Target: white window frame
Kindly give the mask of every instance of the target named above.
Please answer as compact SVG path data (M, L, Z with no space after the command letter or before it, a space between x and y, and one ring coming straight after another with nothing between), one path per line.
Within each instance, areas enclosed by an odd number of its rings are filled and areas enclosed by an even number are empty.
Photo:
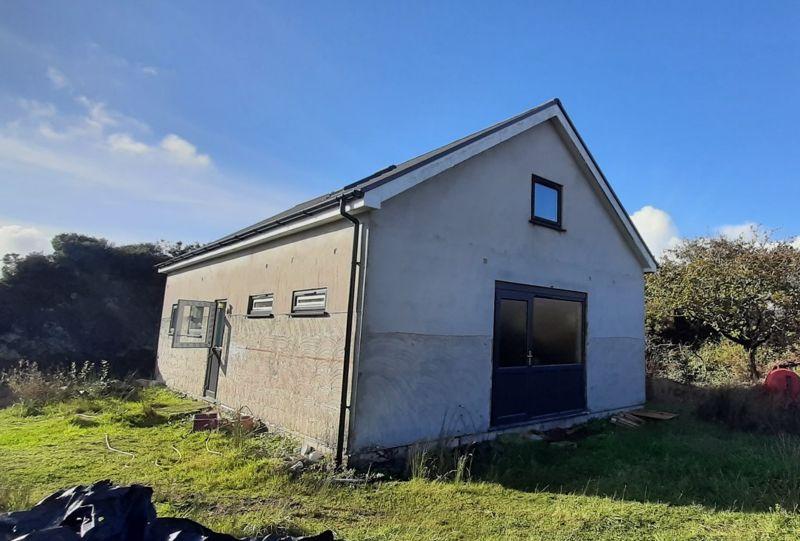
M247 317L251 318L268 317L273 317L274 305L274 293L267 293L263 294L249 295ZM260 308L256 307L257 303L261 302L269 300L269 306Z
M327 288L315 288L317 289L295 290L292 295L291 315L296 317L311 316L318 316L327 315L326 309L327 301Z

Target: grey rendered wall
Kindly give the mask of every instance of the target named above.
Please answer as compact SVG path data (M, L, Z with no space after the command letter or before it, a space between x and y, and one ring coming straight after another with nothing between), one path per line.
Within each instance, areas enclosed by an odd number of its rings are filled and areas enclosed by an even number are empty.
M371 214L362 339L351 450L398 446L439 437L483 432L489 429L494 286L500 280L587 292L587 380L588 408L594 412L640 404L644 401L643 276L641 266L601 198L553 125L545 122L393 198ZM529 224L532 172L563 185L563 222L566 233Z
M173 349L168 331L171 306L179 299L206 300L227 299L231 308L227 318L229 333L225 361L220 371L217 396L221 403L235 409L246 406L258 417L270 424L311 438L329 447L334 445L338 420L352 231L349 223L338 222L168 275L163 307L157 364L160 377L171 387L196 396L202 396L207 356L207 349ZM293 290L328 287L327 317L297 318L289 317ZM274 293L274 319L248 319L246 315L249 294Z

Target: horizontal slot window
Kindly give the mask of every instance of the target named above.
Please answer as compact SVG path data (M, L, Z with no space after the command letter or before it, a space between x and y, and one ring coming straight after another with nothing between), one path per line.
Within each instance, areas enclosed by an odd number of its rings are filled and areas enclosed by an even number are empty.
M294 315L321 315L325 314L326 307L327 291L326 287L321 289L303 290L293 292L291 313Z
M273 306L274 298L272 293L266 294L253 295L249 297L248 308L247 315L253 317L267 317L273 315Z

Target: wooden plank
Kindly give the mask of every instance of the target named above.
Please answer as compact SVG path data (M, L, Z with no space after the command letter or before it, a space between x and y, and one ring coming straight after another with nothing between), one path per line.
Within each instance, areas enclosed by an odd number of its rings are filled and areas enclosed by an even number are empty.
M611 417L611 423L615 424L629 428L633 428L635 429L640 427L636 424L623 418L618 416Z
M645 420L642 419L628 413L623 413L618 415L622 417L622 418L637 425L638 426L645 424Z
M632 411L631 414L638 417L646 419L667 420L673 419L678 416L678 414L667 412L652 410L640 409L642 410Z

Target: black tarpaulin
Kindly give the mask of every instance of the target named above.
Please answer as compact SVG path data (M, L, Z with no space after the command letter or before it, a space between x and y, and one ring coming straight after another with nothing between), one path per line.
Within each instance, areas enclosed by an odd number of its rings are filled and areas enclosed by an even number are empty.
M45 498L30 510L0 514L0 541L71 541L78 540L101 541L334 541L333 533L329 531L314 536L298 537L271 534L265 537L251 538L237 538L229 535L217 533L189 519L175 518L158 518L152 502L152 489L143 485L113 486L110 481L101 481L89 486L78 486L57 492Z

